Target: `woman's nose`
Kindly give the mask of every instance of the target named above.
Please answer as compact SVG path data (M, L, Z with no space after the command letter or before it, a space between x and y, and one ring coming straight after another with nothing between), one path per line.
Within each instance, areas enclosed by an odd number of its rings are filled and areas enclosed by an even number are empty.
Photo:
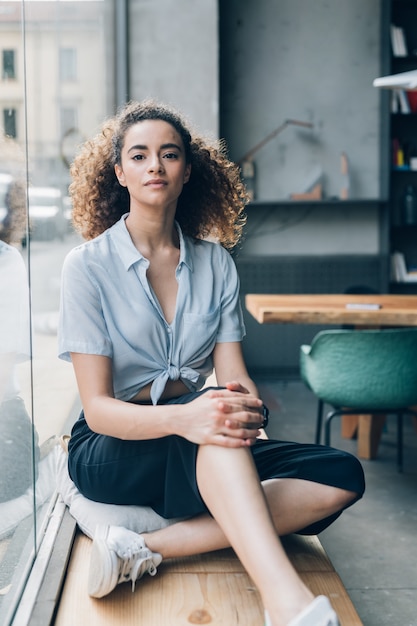
M158 155L154 155L150 157L148 165L148 169L151 171L162 171L163 169L163 165L161 160Z

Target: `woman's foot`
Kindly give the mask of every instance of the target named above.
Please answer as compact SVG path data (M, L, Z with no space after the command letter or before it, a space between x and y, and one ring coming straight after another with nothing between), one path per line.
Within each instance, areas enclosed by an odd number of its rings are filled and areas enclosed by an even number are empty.
M318 596L299 614L289 622L288 626L340 626L338 618L327 597L323 596ZM272 623L267 612L265 610L265 626L272 626Z
M135 582L146 573L154 576L157 572L157 566L162 562L161 554L151 552L147 547L143 538L139 535L125 528L116 526L103 526L99 525L96 529L91 552L88 585L88 592L90 596L100 598L110 593L119 583L132 581L132 591L134 591Z

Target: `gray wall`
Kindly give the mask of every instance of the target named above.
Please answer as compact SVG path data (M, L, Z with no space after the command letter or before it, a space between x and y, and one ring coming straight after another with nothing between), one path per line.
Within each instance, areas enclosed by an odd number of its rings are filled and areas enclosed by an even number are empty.
M218 23L217 0L130 0L129 7L130 53L130 96L134 99L154 97L173 105L183 112L200 131L217 137L219 132Z
M257 175L257 197L262 200L288 199L290 193L302 191L316 168L322 168L325 197L338 196L344 181L340 173L340 154L346 151L350 166L350 191L353 198L376 198L380 197L379 174L379 93L372 86L373 79L380 74L380 0L262 0L248 2L230 0L220 3L221 30L222 106L221 111L222 131L228 142L232 158L237 160L289 117L315 123L313 132L289 126L255 156Z
M292 192L301 191L314 170L322 167L325 198L338 196L344 180L340 172L340 153L346 150L350 167L350 196L364 201L361 205L301 206L294 204L250 209L247 233L242 255L339 254L378 254L381 246L378 207L367 200L380 198L380 93L372 85L372 79L380 73L380 0L323 0L312 2L308 0L230 0L217 2L212 0L129 0L129 54L131 98L154 96L173 104L185 112L200 130L216 136L220 133L227 140L231 157L236 160L288 117L314 122L314 131L289 127L256 154L258 199L282 202Z
M250 210L247 234L242 255L299 254L378 254L381 248L378 207L367 200L380 198L380 92L372 87L372 81L380 72L380 34L381 0L315 0L223 0L218 3L214 0L129 0L129 54L131 98L154 96L173 104L185 112L200 130L216 136L220 133L227 140L231 157L237 160L250 148L289 117L314 122L314 131L290 126L256 154L258 199L283 202L291 192L301 191L314 170L322 167L325 198L338 196L344 181L340 173L340 153L346 150L350 166L350 196L355 199L365 199L361 205L299 206L295 204Z
M379 225L379 209L376 204L368 202L346 205L340 202L327 205L291 204L271 206L257 205L248 209L248 219L242 251L242 255L275 255L279 256L298 255L335 255L339 254L360 255L377 255L381 248Z
M313 131L290 126L256 154L257 198L271 201L288 199L291 192L302 192L316 171L321 170L325 198L337 197L346 181L340 171L340 154L345 151L349 161L351 198L380 198L380 94L372 85L373 79L380 74L380 0L264 0L159 0L129 0L129 32L130 96L137 99L154 96L173 104L186 113L200 130L218 136L219 132L228 142L231 157L236 160L288 118L294 118L314 123Z

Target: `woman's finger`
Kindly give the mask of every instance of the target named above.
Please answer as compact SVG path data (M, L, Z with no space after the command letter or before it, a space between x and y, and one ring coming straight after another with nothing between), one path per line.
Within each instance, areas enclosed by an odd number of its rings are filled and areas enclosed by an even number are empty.
M229 390L232 391L236 391L240 393L246 394L250 393L248 389L246 388L240 383L236 381L232 381L227 383L226 383L225 387Z

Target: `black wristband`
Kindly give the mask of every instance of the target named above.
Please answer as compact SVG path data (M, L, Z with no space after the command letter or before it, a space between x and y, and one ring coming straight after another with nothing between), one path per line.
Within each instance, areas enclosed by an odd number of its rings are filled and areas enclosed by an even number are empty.
M269 411L268 407L264 404L263 403L262 409L263 415L263 419L262 428L265 429L269 422Z

